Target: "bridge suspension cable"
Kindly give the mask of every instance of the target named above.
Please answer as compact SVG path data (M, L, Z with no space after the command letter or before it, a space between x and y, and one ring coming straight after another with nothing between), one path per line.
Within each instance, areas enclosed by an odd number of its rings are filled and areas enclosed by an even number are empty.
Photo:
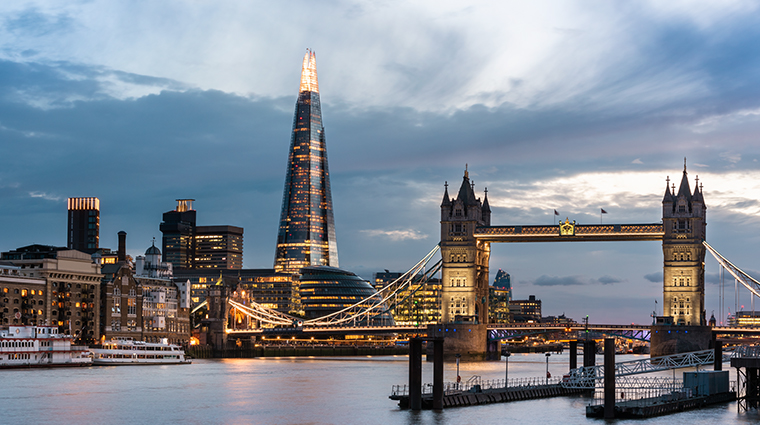
M386 301L411 284L418 278L417 282L425 282L441 268L442 259L436 263L427 272L425 269L430 261L439 250L441 245L437 245L410 269L399 277L379 290L376 294L361 300L350 306L322 317L308 320L304 322L304 326L335 326L367 319L382 314L387 308Z
M753 294L756 296L760 297L760 282L740 269L723 256L705 241L703 241L703 244L724 269L726 270Z
M298 327L303 326L313 327L320 326L334 326L360 322L365 319L369 325L369 319L379 316L387 312L388 308L386 303L404 289L412 285L422 285L438 272L443 264L441 259L430 267L426 267L441 247L437 244L430 252L405 273L370 296L359 301L350 306L328 315L304 321L300 318L286 314L251 301L244 304L230 299L228 303L234 310L263 324L278 326ZM400 302L413 295L416 290L408 294ZM205 301L194 310L194 311L206 305Z
M264 307L257 303L251 301L250 305L245 305L229 299L228 304L236 310L249 317L264 323L275 325L295 326L301 320L297 318L275 310Z

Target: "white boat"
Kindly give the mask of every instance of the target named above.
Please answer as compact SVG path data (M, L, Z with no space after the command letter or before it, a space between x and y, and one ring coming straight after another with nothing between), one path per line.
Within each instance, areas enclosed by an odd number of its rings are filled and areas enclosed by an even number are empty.
M92 364L89 349L85 346L72 345L72 339L70 335L59 334L56 326L9 326L8 330L0 330L0 368L39 367L80 366L88 366Z
M136 341L129 339L116 339L109 341L103 342L101 346L91 347L92 361L94 365L142 365L165 364L188 364L192 362L187 359L184 352L181 347L173 344L168 344L165 340L160 343L153 343L140 341Z

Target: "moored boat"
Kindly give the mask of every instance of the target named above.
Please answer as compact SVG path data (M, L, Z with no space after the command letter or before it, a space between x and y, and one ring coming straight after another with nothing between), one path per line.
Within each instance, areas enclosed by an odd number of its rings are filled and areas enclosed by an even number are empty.
M90 366L92 362L88 347L72 345L72 336L63 334L59 334L57 326L25 326L11 326L6 330L0 330L0 368L47 367L72 366Z
M192 362L187 358L183 349L177 345L169 344L165 341L160 343L155 343L139 341L135 341L130 339L114 339L116 340L106 341L99 346L91 347L92 357L92 361L94 365L144 365L167 364L188 364Z

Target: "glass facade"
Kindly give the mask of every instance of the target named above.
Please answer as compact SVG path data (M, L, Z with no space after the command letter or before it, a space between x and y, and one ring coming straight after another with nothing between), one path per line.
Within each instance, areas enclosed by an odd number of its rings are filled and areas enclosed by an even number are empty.
M282 209L274 265L276 271L295 272L309 265L338 267L338 260L324 128L323 127L316 68L315 54L309 50L304 58L299 96L296 104L283 197Z
M300 287L301 304L306 318L311 319L325 316L351 306L372 296L376 296L376 300L368 301L374 306L380 301L380 297L376 290L368 282L351 272L330 267L306 267L301 270ZM365 317L356 321L352 325L371 325L376 326L393 324L393 318L385 305L376 309L369 318Z

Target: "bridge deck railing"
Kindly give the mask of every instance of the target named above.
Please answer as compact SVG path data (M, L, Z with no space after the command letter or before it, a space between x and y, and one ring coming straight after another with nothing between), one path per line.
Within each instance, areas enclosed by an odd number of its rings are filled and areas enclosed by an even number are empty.
M475 379L470 383L444 382L444 395L449 395L458 394L466 392L479 392L506 388L505 379L487 380ZM553 378L533 377L529 378L519 378L509 379L508 389L528 389L542 387L546 385L557 385L562 380L558 377ZM393 397L401 397L409 395L409 385L393 385L391 395ZM427 383L422 385L422 396L433 395L433 384Z

